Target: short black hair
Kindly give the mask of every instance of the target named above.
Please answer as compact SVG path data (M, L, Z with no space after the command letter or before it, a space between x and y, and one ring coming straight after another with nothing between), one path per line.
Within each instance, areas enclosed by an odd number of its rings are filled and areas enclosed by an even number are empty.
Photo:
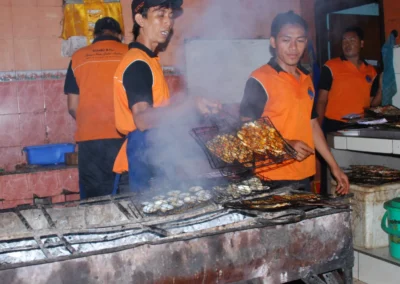
M303 27L307 35L309 30L307 22L300 16L292 11L287 11L289 12L278 14L273 20L271 27L271 37L275 37L276 38L283 26L288 24L297 25Z
M136 15L138 14L142 15L143 18L147 18L148 14L148 12L150 8L144 7L142 7L137 13L132 15L133 17L133 22L134 22L132 31L134 39L135 42L140 33L140 27L138 23L136 23L135 18ZM164 3L156 7L163 8L171 8L172 6L171 2L168 1ZM133 6L133 3L132 4Z
M343 38L344 34L351 32L355 33L359 38L361 41L364 40L364 32L361 28L356 26L354 26L346 28L342 35Z
M95 23L94 31L94 35L97 36L99 36L103 34L107 31L120 35L122 32L119 22L113 18L109 17L105 17L100 19Z

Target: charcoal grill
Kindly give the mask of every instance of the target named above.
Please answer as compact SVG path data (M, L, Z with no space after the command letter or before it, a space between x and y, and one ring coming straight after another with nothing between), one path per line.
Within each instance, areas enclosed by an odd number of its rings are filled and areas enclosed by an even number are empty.
M57 205L20 207L0 212L0 277L3 283L144 283L229 283L258 278L265 283L283 283L303 278L310 283L315 275L340 270L344 271L346 283L351 283L351 271L353 264L353 255L349 208L319 207L296 208L275 212L259 212L225 208L219 204L213 203L173 215L163 216L146 216L139 209L134 195L119 195Z

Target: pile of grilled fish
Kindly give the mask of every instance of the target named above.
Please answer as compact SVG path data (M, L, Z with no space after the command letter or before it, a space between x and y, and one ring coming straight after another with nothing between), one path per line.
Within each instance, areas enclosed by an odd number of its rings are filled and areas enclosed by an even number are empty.
M285 147L284 141L281 137L276 129L263 120L259 120L257 121L251 122L244 124L237 134L243 144L249 148L253 151L260 154L265 154L269 153L275 156L279 156L285 154L284 146Z
M218 135L211 140L207 142L206 146L212 153L225 162L231 164L238 160L240 164L241 163L249 162L253 160L253 152L248 148L236 137L230 134L226 134L222 135Z
M230 164L235 162L244 163L253 161L254 153L265 155L281 156L285 154L285 142L276 129L266 121L262 119L253 122L245 123L239 130L236 135L228 134L218 135L206 143L206 147L216 156L225 162Z

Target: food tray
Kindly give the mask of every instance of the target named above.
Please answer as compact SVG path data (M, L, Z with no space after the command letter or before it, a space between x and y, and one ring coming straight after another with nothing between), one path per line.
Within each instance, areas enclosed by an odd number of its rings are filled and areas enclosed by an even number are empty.
M259 152L261 151L252 151L253 155L250 159L240 162L236 160L230 163L223 160L217 156L207 147L207 143L219 135L231 135L237 138L237 134L244 124L245 123L235 124L228 124L222 120L210 126L194 128L190 133L203 150L210 164L211 168L220 170L222 175L228 176L247 172L261 167L263 172L278 168L294 161L294 158L297 154L295 150L287 143L276 129L269 118L265 117L256 121L262 123L272 129L276 132L275 138L279 143L283 144L285 154L277 155L269 151Z

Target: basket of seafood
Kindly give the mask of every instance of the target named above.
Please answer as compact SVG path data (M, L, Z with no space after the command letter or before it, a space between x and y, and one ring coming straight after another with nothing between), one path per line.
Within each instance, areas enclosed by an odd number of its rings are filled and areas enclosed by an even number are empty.
M242 124L233 129L232 127L227 131L222 131L219 125L207 127L194 128L191 132L191 134L204 151L213 169L225 169L236 168L253 169L261 167L265 170L272 169L289 160L293 162L297 152L286 142L274 126L269 118L265 117L254 121Z
M166 190L162 191L158 190L150 190L142 195L138 196L141 211L146 215L169 215L181 213L190 210L207 206L213 203L213 195L212 191L204 189L202 186L193 186L185 190L181 190L177 189L173 190Z

